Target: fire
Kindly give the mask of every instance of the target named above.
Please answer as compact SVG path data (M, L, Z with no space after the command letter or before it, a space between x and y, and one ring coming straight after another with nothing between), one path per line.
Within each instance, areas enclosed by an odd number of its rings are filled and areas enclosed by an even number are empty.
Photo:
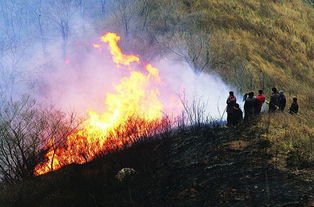
M117 34L111 33L107 33L100 38L103 43L107 44L113 61L118 68L125 67L130 71L129 76L121 79L119 84L114 86L115 93L107 93L105 103L106 111L100 114L93 111L88 111L89 118L82 124L81 129L69 135L62 146L58 146L52 141L49 142L47 148L49 149L45 156L47 161L36 166L35 171L35 175L40 175L60 168L65 165L72 163L84 163L92 159L101 152L105 152L132 143L137 137L145 135L148 131L157 127L162 121L162 114L163 106L159 99L159 91L157 85L160 83L159 70L150 64L144 64L138 56L124 54L118 45L120 38ZM93 48L102 48L101 44L93 44ZM144 72L136 71L135 68L143 67Z
M99 44L95 44L95 43L91 45L95 48L101 48L101 45Z
M110 51L113 57L113 61L117 64L120 65L130 66L131 63L135 62L139 63L140 62L140 58L136 56L131 55L127 55L123 54L121 50L118 45L120 38L117 34L113 33L108 33L100 39L102 40L102 41L109 44L110 48Z

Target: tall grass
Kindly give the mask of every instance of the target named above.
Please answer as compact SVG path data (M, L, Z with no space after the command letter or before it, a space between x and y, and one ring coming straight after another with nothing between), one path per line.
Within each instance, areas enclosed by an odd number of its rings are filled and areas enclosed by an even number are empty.
M314 163L314 135L313 120L314 112L308 112L295 115L291 115L287 113L282 113L266 114L262 116L260 121L256 123L262 128L267 129L267 132L263 135L265 139L269 140L272 145L272 152L275 156L286 157L289 161L289 157L294 157L296 163L293 163L294 167L302 167L303 164L310 165L310 163Z
M136 0L147 13L144 17L137 7L132 10L135 20L134 25L129 25L133 33L131 42L136 42L136 37L139 38L136 45L142 45L141 49L129 47L140 54L144 53L154 55L158 54L165 55L163 50L171 51L180 56L186 61L190 63L195 70L208 71L215 70L229 84L231 84L241 92L262 89L269 95L272 91L266 90L275 86L280 89L284 89L289 96L298 96L300 102L307 107L314 108L307 98L314 99L313 87L314 89L314 8L300 0L278 0L274 1L256 0L187 0L183 1L173 0L154 0L150 1L154 6L152 10L150 4L145 4L146 0ZM117 19L110 19L104 24L108 25L118 24ZM145 22L145 30L139 30L143 21ZM150 48L145 51L142 47ZM142 43L145 38L147 44Z
M304 95L313 94L309 89L314 87L314 60L313 56L314 48L314 32L313 28L314 16L314 10L298 0L288 1L271 1L254 0L243 1L235 0L229 1L223 0L219 1L207 0L193 10L202 12L205 15L200 24L200 29L209 31L211 36L210 44L211 60L212 68L222 75L226 81L232 83L241 90L256 90L260 88L266 89L272 86L276 86L285 90L291 95L300 95L300 99L306 103ZM241 76L241 82L237 77Z
M269 133L265 134L276 150L284 154L298 152L303 158L312 162L313 156L314 112L314 16L314 9L310 6L313 0L307 0L308 5L301 0L280 0L276 1L254 0L187 0L179 6L177 10L170 14L179 20L173 23L174 29L167 33L173 34L177 30L204 34L208 36L209 46L210 66L205 71L215 70L227 82L236 87L240 92L255 91L263 89L269 98L272 86L285 91L289 106L293 97L298 97L301 112L295 116L286 113L263 115L258 124L262 127L269 125ZM155 12L155 18L168 19ZM192 22L194 24L186 25Z

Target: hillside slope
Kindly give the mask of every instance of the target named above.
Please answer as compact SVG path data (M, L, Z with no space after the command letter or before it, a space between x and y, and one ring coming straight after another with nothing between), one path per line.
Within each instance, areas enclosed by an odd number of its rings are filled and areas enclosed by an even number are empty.
M135 47L128 49L150 56L148 49L153 54L158 50L160 54L173 52L188 62L194 69L209 72L215 71L223 78L225 82L234 86L241 92L263 89L269 97L271 88L275 86L286 91L289 107L292 97L297 96L300 101L300 114L293 116L287 113L269 114L262 115L258 122L237 129L207 126L186 129L134 144L132 147L100 157L84 165L71 165L54 172L11 186L1 186L0 199L0 206L191 206L313 206L314 187L314 110L314 9L300 0L275 0L271 1L259 0L137 0L147 6L142 8L136 18L136 22L126 35ZM119 182L115 177L119 170L126 167L135 169L136 175L127 182ZM122 28L116 18L105 21L105 26L112 25ZM138 11L138 7L131 7L127 10L133 15Z
M287 100L287 109L291 105L293 96L298 98L300 109L298 116L290 116L286 113L271 117L270 133L268 138L278 146L278 151L283 154L297 153L309 160L314 160L314 104L314 9L310 1L294 0L275 0L271 1L259 0L157 0L150 1L138 0L140 6L134 7L128 7L128 11L137 17L129 26L128 34L131 50L149 58L162 56L169 53L188 63L197 72L218 73L225 82L233 86L241 93L263 89L268 99L271 94L271 88L276 87L280 90L284 90ZM119 25L118 19L110 19L105 23L105 27L113 25L112 21ZM264 125L268 124L269 117L265 116L262 120ZM117 29L122 35L126 31Z
M183 59L194 66L196 70L210 71L215 70L228 83L233 85L241 92L246 92L252 90L265 89L266 93L270 93L269 88L275 86L286 91L288 95L297 96L309 107L314 108L308 103L313 101L314 95L313 89L314 85L314 8L300 0L278 0L274 1L254 0L185 0L181 1L175 0L153 0L148 3L144 0L138 0L142 6L139 12L137 7L130 8L130 12L139 15L135 22L131 24L128 32L133 34L132 38L138 38L141 43L136 49L140 48L144 45L143 36L151 43L164 47L169 51L183 57ZM107 26L113 23L109 21Z
M179 131L171 135L165 135L160 139L153 139L140 142L129 148L122 151L112 153L107 156L101 157L88 164L67 166L60 170L17 185L2 189L0 195L0 206L41 206L45 207L60 206L178 206L312 206L314 201L313 176L313 166L304 168L301 175L286 167L277 168L274 158L274 154L270 153L271 145L269 141L263 138L264 130L260 128L254 128L254 130L245 130L248 128L230 129L222 127L203 126ZM115 177L118 171L126 167L134 168L137 173L127 182L119 182Z
M272 86L276 86L287 91L289 95L298 96L302 99L307 100L313 100L314 74L314 9L309 7L301 1L294 0L292 1L211 1L209 0L194 6L193 10L197 11L201 10L206 15L201 19L200 28L206 31L213 31L210 41L211 57L211 66L225 78L228 82L232 82L241 90L256 90L260 88L266 89ZM244 77L239 80L240 76Z

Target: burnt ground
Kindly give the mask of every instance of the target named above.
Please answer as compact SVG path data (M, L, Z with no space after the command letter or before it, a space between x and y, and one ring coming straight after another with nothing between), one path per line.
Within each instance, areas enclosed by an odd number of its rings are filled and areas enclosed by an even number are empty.
M187 206L240 206L270 206L281 207L304 206L314 206L314 169L312 164L303 169L290 169L284 164L286 158L278 158L269 150L271 146L269 142L262 137L263 130L243 127L236 129L232 129L221 126L203 126L181 130L171 134L165 134L160 137L138 142L129 148L99 157L92 162L82 165L69 165L58 171L46 174L12 186L2 187L0 197L0 206L68 206L93 206L97 207L108 206L154 206L158 207ZM121 182L114 177L119 170L126 167L136 169L136 174Z

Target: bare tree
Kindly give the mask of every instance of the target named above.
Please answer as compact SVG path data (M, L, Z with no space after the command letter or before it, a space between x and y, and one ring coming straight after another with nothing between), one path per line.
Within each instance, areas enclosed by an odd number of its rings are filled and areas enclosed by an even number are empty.
M194 127L196 129L200 127L204 124L209 123L211 120L210 116L206 114L206 109L207 105L206 103L202 101L200 97L194 97L192 101L190 103L184 93L179 95L180 100L183 107L183 110L181 120L182 118L181 123Z
M201 33L188 32L184 30L179 29L169 32L165 37L159 38L156 35L155 38L156 42L162 47L176 55L181 59L187 63L188 63L191 68L193 68L196 73L199 74L206 70L209 65L210 61L210 55L209 50L210 48L208 35Z
M107 0L100 0L101 8L101 15L104 16L105 16L106 12L106 6Z
M182 51L184 51L185 52L184 57L185 60L194 70L195 71L200 74L201 73L206 69L208 65L210 60L209 47L209 39L207 35L198 33L185 33L183 39L185 43L186 49Z
M84 0L76 0L76 3L78 7L80 12L80 16L83 18L84 18L85 12L85 7Z
M60 112L52 110L40 110L34 100L28 97L24 97L22 100L14 102L13 100L2 102L0 113L0 179L5 182L12 183L33 175L33 171L39 160L41 152L45 147L47 141L52 139L56 143L60 143L70 133L77 127L73 116L68 117L64 114Z
M36 2L33 1L29 3L28 7L33 16L38 27L40 37L41 41L42 49L43 53L46 54L46 48L47 40L46 33L47 28L45 27L46 23L45 19L44 18L45 14L44 9L44 4L42 0L36 0Z
M29 14L30 10L26 1L21 2L17 0L13 0L11 1L7 1L1 2L0 7L0 33L1 37L0 50L0 60L1 64L0 69L0 90L2 93L13 94L18 94L18 89L19 84L23 81L24 75L28 72L25 68L25 62L28 60L32 53L32 48L29 47L32 43L31 41L35 39L34 36L36 36L31 23L33 16Z
M112 1L111 4L113 13L112 14L115 19L120 23L123 29L125 35L127 36L129 33L130 28L132 20L138 15L138 8L136 2L133 0L120 0L118 1Z
M69 42L69 38L71 33L71 24L76 11L75 6L77 2L74 0L58 0L54 1L51 1L49 7L50 5L50 10L49 15L51 19L56 27L62 38L62 42L63 58L66 59L67 55L67 47Z
M139 9L139 14L138 12L139 17L141 20L141 29L143 33L147 28L147 24L148 26L151 20L152 14L152 13L156 8L157 10L157 6L156 2L148 0L138 0L138 4L137 8Z

